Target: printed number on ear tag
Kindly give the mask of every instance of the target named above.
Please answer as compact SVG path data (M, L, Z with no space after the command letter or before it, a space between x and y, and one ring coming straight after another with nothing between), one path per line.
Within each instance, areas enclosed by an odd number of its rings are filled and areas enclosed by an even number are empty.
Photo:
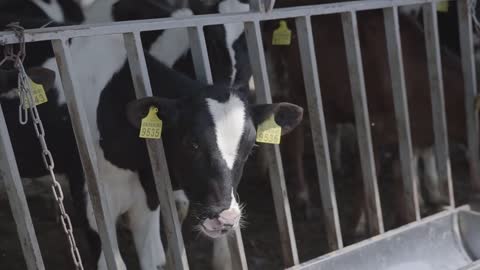
M449 9L449 3L448 1L444 1L442 2L438 2L437 5L437 11L440 12L447 13Z
M274 115L272 115L272 116L259 125L257 129L257 134L256 141L260 143L279 144L280 144L281 132L281 127L276 123L274 119Z
M44 88L41 84L38 84L33 81L29 78L28 77L28 81L30 84L30 88L32 92L33 101L36 106L44 103L49 102L48 101ZM25 110L26 108L27 110L30 106L29 105L28 98L25 94L23 102Z
M162 121L158 118L157 114L158 110L156 107L150 107L148 115L142 119L141 124L139 137L142 138L154 139L158 139L161 137L162 125Z
M285 20L281 20L279 24L279 27L274 31L273 35L272 44L275 45L290 45L291 43L291 30L288 28L287 23Z

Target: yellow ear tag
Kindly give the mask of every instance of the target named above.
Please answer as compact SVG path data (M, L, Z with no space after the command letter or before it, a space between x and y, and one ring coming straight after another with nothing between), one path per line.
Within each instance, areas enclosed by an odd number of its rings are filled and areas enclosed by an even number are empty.
M281 127L276 123L274 119L274 115L272 114L273 115L262 123L258 125L256 141L260 143L279 144L280 144L281 132Z
M43 86L40 84L35 83L34 81L29 78L28 77L28 81L30 84L30 88L32 92L33 101L36 106L44 103L48 102L48 100ZM24 96L23 104L25 109L28 109L29 107L28 97Z
M442 2L438 2L437 7L437 12L447 13L449 9L449 3L448 1L444 1Z
M287 23L285 20L281 20L279 24L279 27L274 31L272 40L272 44L275 45L290 45L291 43L291 30L288 28Z
M154 139L158 139L161 137L162 125L162 121L158 118L157 114L158 110L157 108L152 106L153 107L150 107L148 115L142 119L141 124L139 137L141 138Z

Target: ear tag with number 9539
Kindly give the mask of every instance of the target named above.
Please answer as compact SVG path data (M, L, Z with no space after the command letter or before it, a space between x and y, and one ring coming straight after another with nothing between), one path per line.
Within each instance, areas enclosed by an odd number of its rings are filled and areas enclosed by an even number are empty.
M279 144L280 144L281 132L281 128L275 121L273 113L272 116L266 120L262 123L258 125L256 141L260 143Z
M29 78L28 77L28 82L30 85L30 87L33 99L35 106L48 102L47 96L43 86L40 84L35 83L34 81ZM26 108L27 110L30 106L29 105L28 98L25 94L23 102L25 110Z
M163 122L157 117L158 108L152 106L151 108L150 106L147 116L142 119L141 124L139 137L141 138L154 139L159 139L161 136Z

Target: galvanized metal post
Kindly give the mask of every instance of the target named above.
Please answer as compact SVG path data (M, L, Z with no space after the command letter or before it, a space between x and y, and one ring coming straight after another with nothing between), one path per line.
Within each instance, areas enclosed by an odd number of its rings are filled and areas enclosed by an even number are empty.
M443 81L441 63L439 37L437 17L437 2L432 2L423 5L423 13L425 33L426 48L429 74L431 99L432 103L432 108L435 143L435 147L436 165L441 183L448 182L448 192L450 207L453 209L455 205L449 153L448 134L446 116Z
M477 88L476 68L474 54L473 38L472 15L469 7L472 1L468 0L457 0L459 24L460 43L465 93L465 101L467 128L468 153L470 176L475 193L480 193L480 171L479 164L480 160L479 153L479 122L478 112L475 107L475 101L478 93Z
M325 219L326 232L329 245L332 250L338 249L343 247L343 242L340 224L336 197L332 171L326 126L320 87L314 41L313 37L311 19L310 17L298 17L296 20L296 26L304 80L310 118L317 170L321 194L322 203Z
M15 222L17 227L17 231L28 270L45 270L45 268L38 243L24 191L14 154L3 112L0 103L0 181L4 182L9 202Z
M384 228L375 166L375 160L373 152L370 125L366 95L364 76L358 29L357 17L355 12L350 11L342 14L342 20L346 49L349 71L349 76L353 102L358 142L361 157L361 162L365 194L367 218L369 229L371 234L378 234L384 232Z
M108 209L108 202L101 196L103 189L101 182L99 182L96 153L87 118L84 108L79 86L73 70L74 65L67 38L58 40L52 40L53 51L54 50L67 103L83 168L97 225L98 231L102 244L102 248L106 261L109 270L114 270L118 269L115 258L115 254L119 254L118 245L113 241L116 241L116 235L112 231L115 227Z
M413 163L414 159L412 145L406 88L399 26L398 7L390 7L383 10L388 56L394 101L395 114L397 125L399 143L401 167L403 182L403 191L405 195L406 202L406 220L411 221L420 220L420 213L417 188L415 167Z
M283 167L280 152L278 145L262 145L268 163L269 173L280 236L283 256L285 266L291 266L299 263L298 254L293 227L290 207L287 192ZM272 99L267 75L264 51L261 34L260 26L258 21L245 23L245 31L249 55L250 64L252 68L255 86L255 90L258 103L272 103Z
M172 252L173 264L173 269L184 270L189 269L188 263L176 207L173 194L169 172L167 164L162 140L156 140L146 139L147 145L156 187L160 202L161 212L164 222L169 248ZM144 52L139 31L138 32L124 34L124 39L136 94L137 98L139 98L153 95L145 59Z
M191 50L196 74L198 80L211 84L213 83L210 65L203 28L198 26L197 27L188 27L189 38L191 46ZM230 251L230 256L232 260L232 266L234 270L244 270L248 269L241 232L239 228L237 228L232 237L228 237L227 239Z
M195 72L197 79L212 85L213 81L211 70L210 61L209 61L203 27L198 26L196 27L189 27L188 30L189 37L191 50Z

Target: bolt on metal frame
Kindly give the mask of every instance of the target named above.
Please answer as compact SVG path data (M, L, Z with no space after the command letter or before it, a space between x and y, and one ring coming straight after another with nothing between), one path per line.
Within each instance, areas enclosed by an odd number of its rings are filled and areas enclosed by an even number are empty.
M265 13L273 3L264 3L260 0L251 0L252 12L195 16L188 18L170 18L38 29L25 31L25 42L51 40L53 45L87 181L107 265L110 270L117 269L114 258L117 251L111 241L116 237L112 232L113 224L108 215L108 206L101 196L103 188L98 181L94 145L89 131L76 77L72 70L73 64L67 40L74 37L123 34L137 97L148 96L152 94L140 37L140 32L174 28L188 28L196 74L199 80L212 83L212 78L203 30L203 26L231 23L244 23L251 64L259 102L272 102L266 69L260 26L261 21L286 18L295 18L309 110L326 227L327 238L333 255L341 252L343 244L328 147L320 84L317 77L315 46L312 34L311 16L341 13L354 101L356 123L362 163L369 229L372 234L382 234L384 230L371 140L356 14L360 10L383 9L386 32L388 57L394 97L394 105L398 128L401 166L408 216L412 226L421 222L412 161L413 155L400 40L398 16L398 7L417 4L423 4L428 60L429 78L431 87L437 168L440 176L448 182L449 189L450 211L454 210L453 188L448 150L447 131L444 103L436 6L440 0L377 0L346 2L279 9ZM44 269L43 263L8 134L4 117L0 111L0 168L4 179L28 269ZM478 120L473 101L477 93L471 15L469 11L470 0L457 0L460 29L460 38L468 133L468 148L471 167L472 185L480 191L478 141ZM171 262L174 269L188 269L188 263L171 187L162 141L146 140L160 202L161 211L167 233ZM285 267L298 265L299 261L280 153L278 146L265 145L266 151ZM236 231L234 237L229 240L235 269L247 269L240 231ZM0 32L0 44L19 43L18 38L12 32Z

